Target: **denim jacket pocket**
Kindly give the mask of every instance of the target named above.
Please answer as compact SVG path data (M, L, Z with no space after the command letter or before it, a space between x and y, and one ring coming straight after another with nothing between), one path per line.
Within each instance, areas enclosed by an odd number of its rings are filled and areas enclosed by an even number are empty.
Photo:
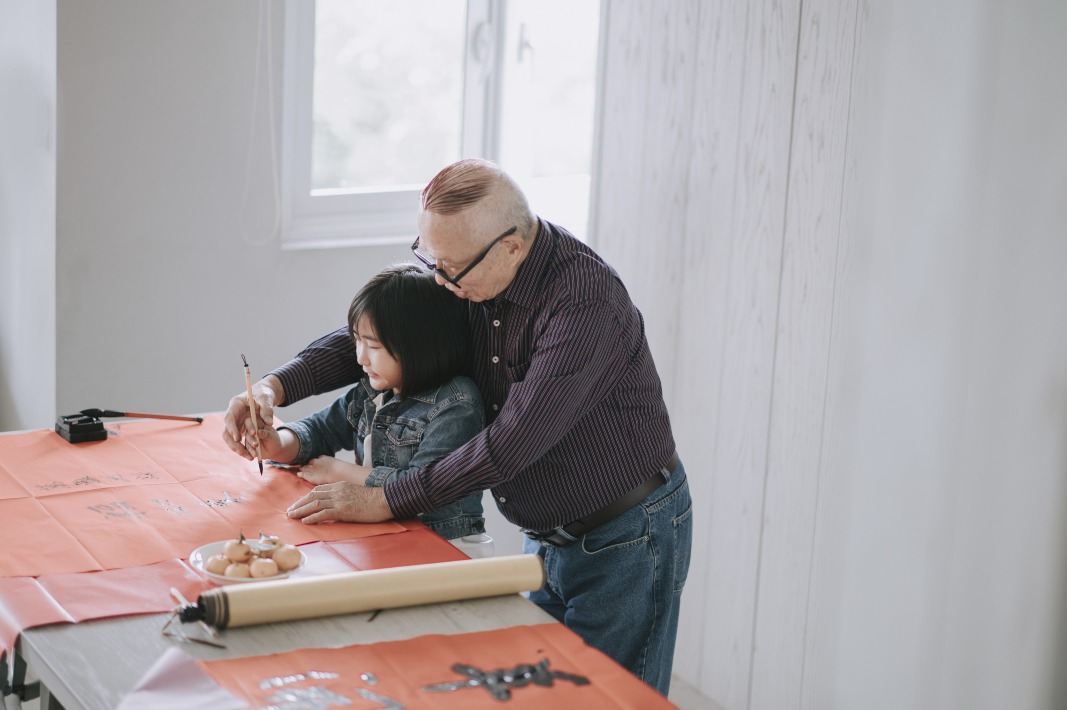
M386 433L391 444L398 446L418 445L421 441L427 424L423 421L405 418L397 418L388 424L386 428Z
M389 465L399 468L407 467L416 452L423 438L426 427L426 422L402 417L389 422L385 428L384 433L389 443L387 455Z

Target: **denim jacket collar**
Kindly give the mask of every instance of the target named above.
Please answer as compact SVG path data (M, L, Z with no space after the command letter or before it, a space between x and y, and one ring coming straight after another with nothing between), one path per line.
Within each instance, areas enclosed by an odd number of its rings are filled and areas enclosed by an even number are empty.
M398 395L394 395L383 404L383 407L402 400L407 399L414 400L433 405L437 401L440 391L440 387L423 391L411 396L405 397ZM372 387L367 379L365 378L358 382L356 386L362 390L368 403L373 402L377 396L383 392Z

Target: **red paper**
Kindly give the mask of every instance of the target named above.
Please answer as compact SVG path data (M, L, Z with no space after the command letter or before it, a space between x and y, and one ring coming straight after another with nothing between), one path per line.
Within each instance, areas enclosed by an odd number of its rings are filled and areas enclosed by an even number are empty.
M439 562L470 559L469 557L425 526L408 532L402 535L386 535L350 541L338 541L329 543L331 548L357 570L381 569Z
M199 594L214 586L181 560L168 560L153 565L83 574L64 574L44 576L37 580L55 603L63 608L74 622L119 616L166 612L177 606L177 602L170 594L171 587L179 590L187 600L195 601Z
M0 646L0 659L6 650L12 648L19 634L23 629L35 626L61 622L70 622L74 620L44 589L37 580L30 578L0 579Z
M73 535L47 511L40 501L30 498L0 500L0 538L6 542L0 549L0 577L31 576L59 572L99 570L101 566Z
M488 671L525 664L535 665L547 657L550 669L584 676L591 682L583 686L557 678L549 688L532 684L511 689L508 710L580 708L584 710L629 708L647 710L673 707L665 698L562 625L553 623L455 635L429 635L407 640L329 649L304 649L286 653L198 663L222 687L254 707L285 704L275 695L280 692L309 691L314 687L352 701L352 708L382 707L357 693L361 688L395 700L405 707L457 710L498 705L486 689L477 687L443 692L425 692L424 686L465 679L450 668L457 662ZM359 676L371 672L379 682L370 685Z
M0 438L0 464L34 497L134 484L175 483L174 479L158 464L146 456L126 440L110 437L105 441L70 444L52 430L40 430L21 434L7 435Z
M0 465L0 500L15 498L29 497L29 493L22 485L18 483L10 473Z
M106 441L71 444L49 429L0 437L0 540L33 539L35 545L11 546L0 552L0 576L13 577L134 567L174 559L186 559L193 550L210 542L267 532L293 544L343 540L405 532L405 526L400 523L307 525L286 516L287 508L313 486L289 471L269 466L261 477L255 464L234 455L221 440L221 415L212 415L201 424L168 420L109 423Z

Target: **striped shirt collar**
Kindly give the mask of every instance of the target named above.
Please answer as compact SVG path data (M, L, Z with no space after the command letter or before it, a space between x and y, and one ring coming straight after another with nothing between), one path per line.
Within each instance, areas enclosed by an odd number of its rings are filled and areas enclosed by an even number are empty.
M538 217L538 227L534 241L526 258L520 266L515 277L508 287L496 298L509 301L521 307L532 307L537 303L541 290L541 286L555 251L557 238L548 222Z

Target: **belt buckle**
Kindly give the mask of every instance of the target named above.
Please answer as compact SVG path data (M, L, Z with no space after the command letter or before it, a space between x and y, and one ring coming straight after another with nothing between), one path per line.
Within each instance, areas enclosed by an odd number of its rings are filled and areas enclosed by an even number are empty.
M559 536L556 531L552 531L546 534L539 539L539 543L555 548L562 548L571 541L566 541Z
M551 534L551 532L541 532L531 529L521 528L521 532L527 537L537 542L542 542L544 538Z
M542 532L531 530L523 529L522 532L531 539L544 545L556 548L560 548L570 544L572 541L563 536L556 529L548 531Z

